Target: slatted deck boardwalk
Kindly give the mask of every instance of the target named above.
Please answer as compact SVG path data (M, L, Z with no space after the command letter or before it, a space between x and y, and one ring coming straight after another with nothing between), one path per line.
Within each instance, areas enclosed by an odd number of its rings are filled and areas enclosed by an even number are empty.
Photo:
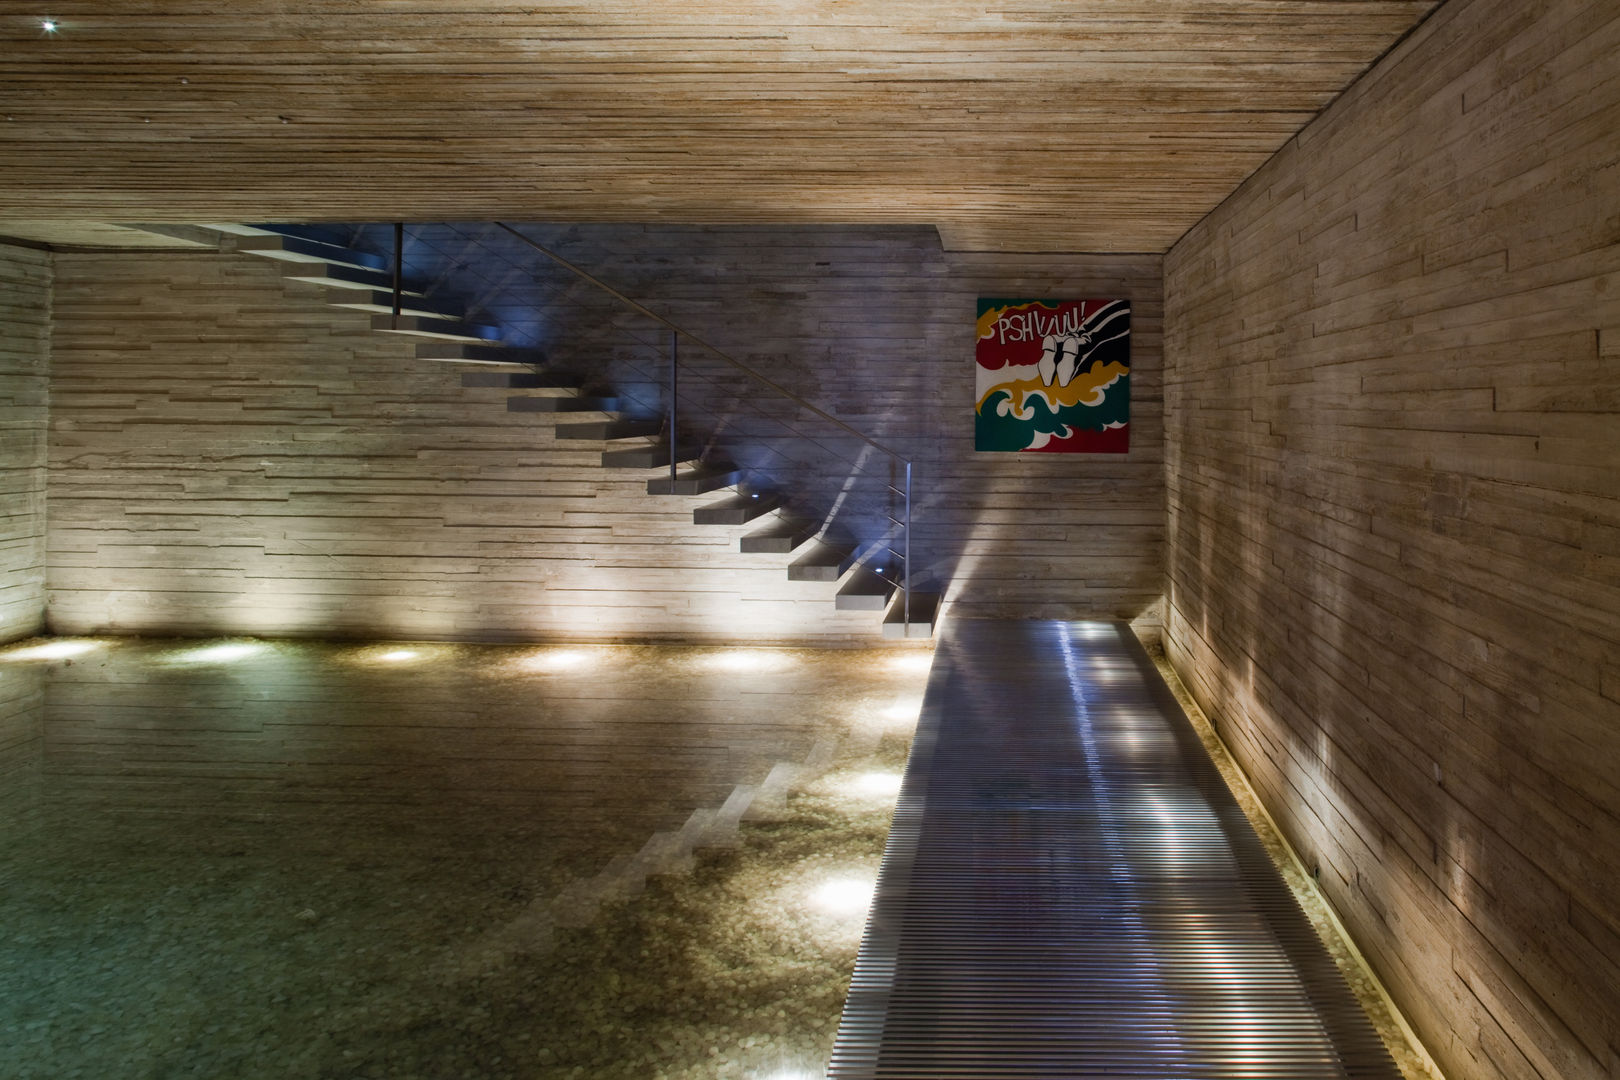
M1142 647L1123 623L958 621L948 626L938 650L829 1074L837 1078L1287 1077L1398 1077L1396 1067Z

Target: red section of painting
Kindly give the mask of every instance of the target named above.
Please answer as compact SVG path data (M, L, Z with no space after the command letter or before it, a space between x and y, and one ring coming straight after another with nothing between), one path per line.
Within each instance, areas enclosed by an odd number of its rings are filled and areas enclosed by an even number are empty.
M1064 438L1052 437L1045 445L1023 451L1029 453L1127 453L1129 449L1129 428L1122 427L1105 429L1100 431L1070 429L1070 435Z

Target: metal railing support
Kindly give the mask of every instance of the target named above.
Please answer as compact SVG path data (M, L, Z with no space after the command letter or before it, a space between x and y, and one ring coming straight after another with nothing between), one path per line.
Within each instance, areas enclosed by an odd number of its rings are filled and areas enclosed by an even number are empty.
M400 221L393 224L394 242L392 288L392 328L397 330L402 307L403 256L404 226Z
M668 410L668 428L667 435L669 455L669 476L673 486L677 476L678 438L677 430L678 412L678 333L671 329L669 343Z
M905 463L904 521L904 560L902 588L903 592L903 613L906 638L910 636L911 612L911 569L911 517L912 495L912 464L908 459Z

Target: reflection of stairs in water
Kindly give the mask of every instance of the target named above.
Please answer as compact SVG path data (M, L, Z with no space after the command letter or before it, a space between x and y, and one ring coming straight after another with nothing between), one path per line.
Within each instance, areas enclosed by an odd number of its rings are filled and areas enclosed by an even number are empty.
M556 929L584 927L594 921L602 905L642 894L649 876L692 873L699 849L734 848L741 843L740 830L744 820L770 820L784 811L788 797L827 771L837 750L837 739L818 739L803 762L778 761L759 784L737 784L719 807L696 808L679 829L655 832L636 853L615 856L595 876L573 880L554 896L537 897L520 914L468 946L461 957L462 974L475 975L515 954L543 954L550 950Z
M796 555L785 569L790 581L844 582L835 597L836 609L885 611L881 630L886 638L930 637L939 605L938 594L912 592L909 617L896 580L900 569L880 556L861 561L862 546L828 537L819 521L794 515L787 494L750 481L748 471L722 459L702 460L699 442L687 439L674 449L676 475L668 474L672 453L661 419L636 415L616 396L589 391L578 373L549 368L542 351L504 345L497 327L469 322L461 305L402 287L400 315L393 314L393 276L386 257L349 247L340 232L318 226L211 225L207 226L142 226L150 231L279 261L284 278L324 286L330 306L372 313L372 330L418 339L417 359L473 367L461 375L463 387L552 391L508 397L507 411L557 416L556 438L601 442L603 468L665 470L647 481L648 495L700 496L729 489L724 498L694 508L694 525L737 525L764 518L758 527L740 538L739 551Z

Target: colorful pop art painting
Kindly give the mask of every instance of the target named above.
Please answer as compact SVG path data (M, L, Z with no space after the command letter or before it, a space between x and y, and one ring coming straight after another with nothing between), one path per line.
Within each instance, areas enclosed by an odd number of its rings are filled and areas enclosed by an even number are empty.
M975 449L982 451L1015 451L1060 453L1126 453L1129 441L1129 352L1130 308L1128 300L1017 300L979 298L977 307Z

